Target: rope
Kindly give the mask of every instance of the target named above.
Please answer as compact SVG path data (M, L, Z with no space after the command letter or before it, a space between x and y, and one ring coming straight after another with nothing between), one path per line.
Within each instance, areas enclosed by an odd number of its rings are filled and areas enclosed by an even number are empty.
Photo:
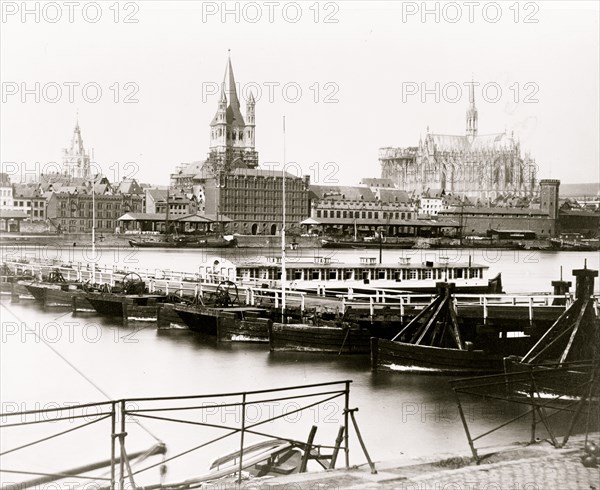
M98 391L109 400L113 400L114 398L110 396L91 379L72 363L63 355L44 339L34 330L29 329L24 321L22 321L18 315L3 303L0 305L24 325L27 330L34 333L35 337L39 340L55 354ZM133 422L137 424L144 431L158 442L163 442L160 438L151 432L148 428L144 426L137 420L133 418Z

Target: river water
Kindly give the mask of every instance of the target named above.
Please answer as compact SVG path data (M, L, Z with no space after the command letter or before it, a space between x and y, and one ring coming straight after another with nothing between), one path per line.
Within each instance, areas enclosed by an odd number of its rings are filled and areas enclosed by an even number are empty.
M5 296L1 301L2 337L0 363L2 413L125 398L237 392L351 379L350 406L360 408L355 416L372 460L426 456L434 453L469 452L469 447L447 377L371 372L368 357L345 357L287 353L270 353L266 345L218 345L189 331L157 331L152 323L131 324L126 327L91 314L76 316L63 309L44 310L29 300L14 305ZM562 265L564 280L573 280L571 269L582 268L587 259L587 268L599 269L598 253L482 250L409 250L403 251L383 250L383 262L397 261L399 256L412 257L413 264L445 255L452 261L472 261L490 266L490 276L502 271L505 292L551 292L550 282L559 278ZM110 429L106 420L27 449L2 456L2 469L54 472L110 457ZM276 250L173 251L139 250L98 247L96 261L102 264L195 272L199 264L221 258L244 260L260 254L277 254ZM169 457L201 444L220 434L218 430L151 419L136 419L140 424L128 422L127 451L149 448L158 438L167 444ZM343 417L343 398L276 421L268 431L306 441L311 425L319 425L316 442L331 446ZM237 449L240 435L236 435L168 463L167 481L178 480L204 473L211 458ZM471 400L464 406L471 429L478 434L517 414L514 407L503 404ZM72 428L81 423L80 419L32 425L26 428L5 428L0 436L2 451ZM3 247L2 260L22 258L79 262L93 259L90 249L23 248ZM528 440L530 421L529 416L480 441L483 446ZM260 404L251 417L257 420L298 408L292 401ZM239 426L240 414L233 409L229 412L212 413L210 423ZM378 251L329 251L334 260L347 261L366 255L377 256ZM366 461L353 434L350 441L350 462L355 465ZM161 478L156 467L135 478L139 482L156 482ZM326 251L302 250L290 252L290 260L313 257ZM2 483L18 481L28 477L13 473L1 473ZM4 416L2 423L15 422Z

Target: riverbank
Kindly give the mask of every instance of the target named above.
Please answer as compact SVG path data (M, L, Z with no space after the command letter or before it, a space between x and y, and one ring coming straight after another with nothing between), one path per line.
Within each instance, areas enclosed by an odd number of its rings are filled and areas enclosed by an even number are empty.
M451 489L455 490L470 489L518 489L522 490L575 489L600 489L600 469L584 467L581 461L585 439L584 435L572 436L564 448L557 449L545 441L530 445L524 443L492 448L482 452L485 456L479 465L474 461L470 453L442 454L416 459L405 456L400 459L374 463L378 473L372 474L367 464L351 468L252 480L252 488L273 490L287 488L303 488L367 489L436 489ZM600 434L590 434L590 440L598 443Z
M415 249L450 249L499 248L513 250L551 250L549 240L529 240L522 243L511 240L471 239L460 240L452 238L421 238L405 237L393 239L398 242L398 249L404 249L411 246ZM51 246L64 248L69 247L91 247L91 233L84 233L62 234L63 235L49 234L0 233L0 246ZM237 248L276 250L281 250L281 237L276 235L236 235ZM104 234L98 233L96 237L96 245L100 247L130 247L129 240L137 239L140 235L130 234ZM287 237L288 248L308 249L321 248L321 237L313 236L301 236L299 237ZM351 248L360 249L362 243L358 242L356 246ZM385 248L394 248L387 241Z

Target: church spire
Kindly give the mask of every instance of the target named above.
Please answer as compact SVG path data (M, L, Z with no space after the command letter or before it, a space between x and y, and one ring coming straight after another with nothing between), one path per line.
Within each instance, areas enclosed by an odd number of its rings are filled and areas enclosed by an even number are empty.
M236 84L231 61L230 50L228 50L228 57L223 84L223 91L228 101L227 114L227 120L228 124L232 124L238 126L243 126L245 125L243 117L240 111L240 104L237 93Z
M466 131L467 135L472 136L476 136L478 131L478 113L475 104L474 87L475 83L472 78L469 88L469 106L466 115Z
M72 137L70 147L63 150L63 168L62 173L71 177L72 178L89 178L90 172L90 158L84 147L77 112L76 125Z

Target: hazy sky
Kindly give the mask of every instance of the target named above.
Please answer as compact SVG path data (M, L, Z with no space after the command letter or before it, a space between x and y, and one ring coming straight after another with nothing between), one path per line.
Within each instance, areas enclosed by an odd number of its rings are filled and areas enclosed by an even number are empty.
M599 2L581 2L373 2L120 2L77 2L70 12L68 2L28 2L29 13L24 15L20 2L2 2L1 47L2 102L0 147L3 169L12 171L11 161L31 173L41 168L52 169L71 137L78 110L84 143L112 181L130 174L144 182L165 183L178 164L206 158L209 141L209 124L216 110L215 84L221 83L229 50L241 92L254 91L257 123L256 140L261 163L283 161L282 115L286 115L287 160L297 163L316 183L356 183L363 176L379 176L378 149L383 146L414 146L425 132L464 134L468 92L464 84L473 79L481 85L475 89L480 134L512 131L537 160L540 177L560 178L563 182L599 181Z

